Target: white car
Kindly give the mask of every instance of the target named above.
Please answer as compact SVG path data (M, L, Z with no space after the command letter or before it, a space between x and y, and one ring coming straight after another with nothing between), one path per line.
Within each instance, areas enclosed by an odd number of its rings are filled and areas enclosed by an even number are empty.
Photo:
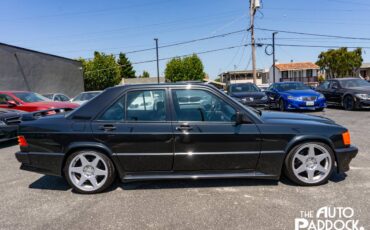
M103 91L86 91L88 92L83 92L79 94L70 100L70 102L76 103L81 105L85 103L101 93Z

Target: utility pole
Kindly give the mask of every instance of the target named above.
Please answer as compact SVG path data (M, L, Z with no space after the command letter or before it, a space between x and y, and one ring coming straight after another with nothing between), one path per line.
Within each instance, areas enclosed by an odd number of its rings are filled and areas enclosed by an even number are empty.
M273 32L272 35L272 40L273 56L273 83L275 83L275 35L279 32Z
M253 83L257 84L257 79L256 62L256 56L254 30L254 18L256 11L256 9L260 7L260 3L259 0L250 0L250 25L251 37L252 55L252 61L253 79Z
M158 84L160 83L159 74L159 59L158 44L158 38L153 39L155 40L156 46L156 54L157 70L157 80Z

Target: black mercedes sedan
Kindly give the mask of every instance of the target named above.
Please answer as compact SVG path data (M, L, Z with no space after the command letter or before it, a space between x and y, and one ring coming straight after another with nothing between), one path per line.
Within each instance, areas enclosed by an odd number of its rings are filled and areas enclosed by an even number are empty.
M340 172L348 171L350 162L357 155L358 149L351 145L349 130L329 119L317 116L288 113L260 111L247 107L210 85L198 84L152 84L147 85L129 85L110 88L71 113L42 117L20 123L19 138L20 151L16 153L16 157L21 164L21 169L64 177L75 191L82 193L98 193L108 188L117 176L123 181L169 179L240 178L279 179L283 173L298 185L319 185L327 182L335 168Z
M21 114L22 112L16 110L4 109L0 108L0 142L4 142L9 140L14 139L17 137L17 132L18 126L21 120Z
M235 98L236 99L241 103L252 107L266 107L268 103L268 98L265 92L264 92L254 84L252 83L237 83L235 84L230 84L227 91L230 96Z
M347 110L354 110L364 108L370 108L370 83L366 81L359 78L338 78L334 79L328 80L319 85L316 89L317 91L322 93L325 97L328 105L343 106Z

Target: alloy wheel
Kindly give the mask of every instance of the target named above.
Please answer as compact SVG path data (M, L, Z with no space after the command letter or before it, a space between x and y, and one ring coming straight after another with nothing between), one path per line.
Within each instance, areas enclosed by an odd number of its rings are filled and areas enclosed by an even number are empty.
M108 177L108 168L104 160L97 154L93 152L82 152L73 158L71 162L68 167L68 171L69 177L74 186L83 191L95 191L102 187L105 183Z
M325 179L331 171L333 162L329 152L323 146L313 143L303 144L300 148L298 148L293 157L292 163L292 167L294 175L301 181L305 183L310 184L319 183Z

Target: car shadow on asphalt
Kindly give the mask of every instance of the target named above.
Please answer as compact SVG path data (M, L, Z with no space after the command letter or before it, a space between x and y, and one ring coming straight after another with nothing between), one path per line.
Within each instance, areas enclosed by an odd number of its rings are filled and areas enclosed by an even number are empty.
M185 179L183 180L169 180L147 181L141 181L121 183L116 183L113 190L119 187L124 190L130 190L153 189L167 189L188 188L203 188L222 187L255 186L274 186L278 185L278 181L274 180L248 179L213 179L191 180Z
M0 149L5 148L11 147L17 145L18 143L16 139L12 139L14 140L9 140L5 142L1 143L0 144Z
M276 186L280 183L290 186L298 186L284 176L279 180L251 179L213 179L191 180L187 179L181 180L167 180L145 181L139 181L127 182L123 183L118 180L109 188L102 193L107 193L115 190L120 188L124 190L170 189L193 188L213 188L232 187L259 186ZM50 190L61 191L66 191L70 189L70 187L64 178L59 177L55 176L51 176L45 175L40 178L29 185L30 189ZM338 183L344 180L348 176L344 173L340 173L334 172L330 179L330 182Z
M70 189L70 187L64 178L53 176L46 175L41 177L40 178L29 185L29 188L33 189L50 190L66 191Z

